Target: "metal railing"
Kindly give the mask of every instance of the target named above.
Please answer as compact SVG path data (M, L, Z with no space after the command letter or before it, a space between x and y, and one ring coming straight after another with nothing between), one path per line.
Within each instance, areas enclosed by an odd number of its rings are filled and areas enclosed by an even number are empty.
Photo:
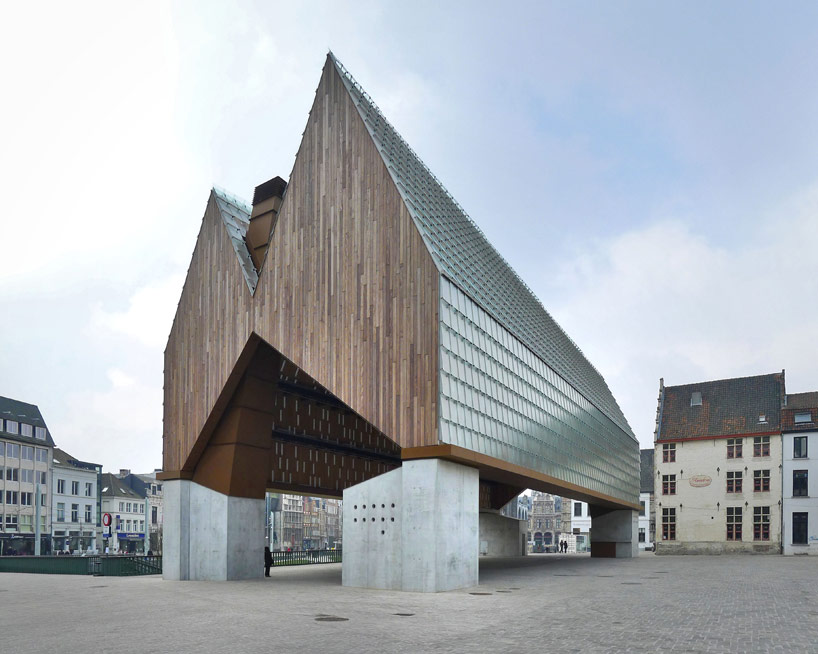
M162 574L162 556L115 556L0 556L0 573L4 572L38 574L57 574L111 576L128 576Z
M305 551L277 551L271 552L273 559L273 567L292 565L301 565L327 563L338 563L342 562L342 550L307 550Z

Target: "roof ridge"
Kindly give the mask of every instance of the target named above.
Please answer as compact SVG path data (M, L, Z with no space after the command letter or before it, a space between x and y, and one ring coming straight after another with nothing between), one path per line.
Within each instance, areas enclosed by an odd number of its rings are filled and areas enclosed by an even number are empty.
M777 372L773 373L767 373L756 375L748 375L744 376L723 378L719 379L688 383L671 386L665 385L664 389L669 389L680 388L690 386L696 386L731 381L738 381L743 380L769 377L773 377L781 375L781 372ZM788 393L787 395L793 395Z

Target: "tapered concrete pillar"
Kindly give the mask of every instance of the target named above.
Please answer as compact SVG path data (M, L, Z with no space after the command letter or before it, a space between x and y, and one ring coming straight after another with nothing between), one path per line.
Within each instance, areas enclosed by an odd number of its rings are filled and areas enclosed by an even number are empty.
M179 479L164 481L164 515L163 578L170 580L233 580L254 578L263 576L264 518L265 502L261 500L225 495L191 481Z
M591 541L591 557L628 558L635 557L639 555L638 540L638 512L630 510L615 510L597 515L593 513L590 537Z
M405 461L400 468L344 490L342 584L348 586L426 592L437 592L473 586L478 583L478 538L479 472L475 469L439 459Z

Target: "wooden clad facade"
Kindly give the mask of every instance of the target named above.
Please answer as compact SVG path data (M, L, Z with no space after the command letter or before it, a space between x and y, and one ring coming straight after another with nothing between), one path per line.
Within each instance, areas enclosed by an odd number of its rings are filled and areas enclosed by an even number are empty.
M191 475L259 341L265 341L379 431L403 448L437 444L438 272L382 160L330 59L326 64L254 295L250 294L212 193L209 201L165 354L164 465L166 476Z

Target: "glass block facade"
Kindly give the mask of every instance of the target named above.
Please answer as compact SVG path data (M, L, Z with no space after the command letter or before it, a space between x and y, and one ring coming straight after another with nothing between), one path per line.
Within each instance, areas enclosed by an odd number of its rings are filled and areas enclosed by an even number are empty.
M440 309L440 440L538 471L579 486L633 502L638 498L638 447L626 433L446 277L442 275Z

